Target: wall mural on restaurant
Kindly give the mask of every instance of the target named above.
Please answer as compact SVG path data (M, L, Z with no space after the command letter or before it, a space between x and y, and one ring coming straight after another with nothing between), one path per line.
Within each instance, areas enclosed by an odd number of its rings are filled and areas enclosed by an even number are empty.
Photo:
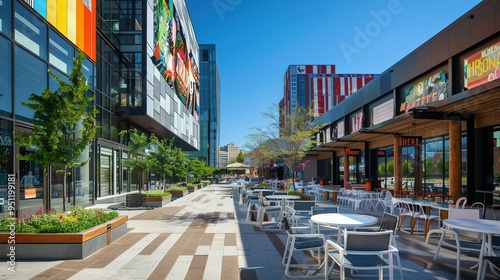
M165 79L170 87L177 95L181 101L195 117L198 115L199 103L198 46L185 4L183 5L178 1L171 0L161 1L155 1L154 16L154 53L151 58L154 64L161 74Z
M493 45L486 48L468 57L464 61L464 88L469 89L473 88L494 80L500 78L500 61L499 57L500 53L500 42L498 42Z
M403 113L408 111L413 108L426 105L430 103L448 98L448 79L447 74L443 71L442 71L431 76L427 79L419 82L408 87L404 89L403 96L399 111Z

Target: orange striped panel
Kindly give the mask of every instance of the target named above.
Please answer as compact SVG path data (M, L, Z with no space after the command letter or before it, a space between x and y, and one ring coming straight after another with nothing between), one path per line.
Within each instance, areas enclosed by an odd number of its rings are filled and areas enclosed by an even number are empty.
M91 11L89 11L85 6L84 8L84 39L85 43L84 45L84 49L83 49L86 54L90 56L91 50L91 20L92 16Z
M96 5L94 0L91 0L92 10L91 29L91 50L90 57L95 63L96 59L96 14Z

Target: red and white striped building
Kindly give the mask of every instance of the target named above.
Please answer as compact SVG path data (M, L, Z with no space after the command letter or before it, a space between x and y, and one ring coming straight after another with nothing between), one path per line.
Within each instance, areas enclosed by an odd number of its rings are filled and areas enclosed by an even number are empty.
M298 106L308 107L312 104L317 116L321 115L325 113L341 102L347 97L355 92L376 77L379 74L339 74L335 73L335 65L290 65L285 73L284 82L284 97L280 105L284 107L285 111L289 113L293 107Z

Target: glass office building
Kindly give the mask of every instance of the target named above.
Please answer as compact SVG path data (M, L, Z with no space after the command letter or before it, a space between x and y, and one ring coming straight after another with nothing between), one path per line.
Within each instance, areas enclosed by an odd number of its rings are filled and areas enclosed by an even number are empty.
M87 165L71 172L67 179L66 204L91 205L96 199L138 190L137 180L123 164L123 160L129 157L127 139L119 136L120 130L133 129L160 137L175 138L175 145L186 151L197 151L199 147L199 104L198 45L184 0L114 1L59 1L56 5L49 1L0 0L0 121L0 197L7 201L7 177L16 176L16 192L15 196L17 216L48 209L62 209L62 175L51 170L49 177L45 177L39 162L19 160L16 155L33 153L35 148L18 148L13 140L16 131L29 131L32 127L33 111L22 105L32 93L41 93L47 88L53 91L57 90L59 84L47 74L47 68L66 81L73 67L73 59L80 51L86 55L82 69L89 85L88 94L94 96L94 106L100 111L96 116L96 124L100 127L97 137L79 159L90 161Z
M190 158L196 158L202 161L207 165L214 167L219 167L219 160L217 154L217 147L219 146L220 132L220 88L219 75L216 56L216 46L213 44L199 44L200 78L200 150L197 152L189 152Z

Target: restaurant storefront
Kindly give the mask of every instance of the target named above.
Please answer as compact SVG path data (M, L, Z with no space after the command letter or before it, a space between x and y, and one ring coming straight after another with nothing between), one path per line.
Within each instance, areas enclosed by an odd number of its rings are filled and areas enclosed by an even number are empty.
M319 118L315 123L324 126L317 138L322 140L307 155L316 157L319 162L332 157L331 184L364 183L368 180L373 188L391 188L395 190L410 190L437 195L455 200L464 194L471 201L482 201L486 196L486 202L491 202L491 195L484 196L475 190L489 191L494 190L500 179L500 154L497 150L500 133L500 28L491 25L489 19L496 18L495 1L484 1L466 14L482 15L471 18L465 15L390 68L335 108Z

